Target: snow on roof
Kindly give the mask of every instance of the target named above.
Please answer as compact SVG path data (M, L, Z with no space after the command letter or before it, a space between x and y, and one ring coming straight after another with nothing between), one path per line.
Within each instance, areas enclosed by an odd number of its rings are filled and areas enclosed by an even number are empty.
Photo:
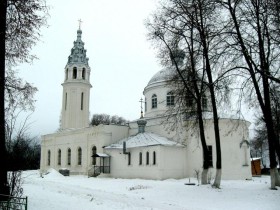
M146 86L148 86L157 82L160 82L170 80L174 74L175 73L174 70L173 70L169 68L166 68L158 72L152 77L148 83L148 85Z
M137 135L128 137L128 138L120 140L119 142L110 145L104 148L107 149L122 149L123 147L123 142L126 142L126 148L133 148L137 147L154 146L158 145L169 146L184 146L176 142L170 140L166 138L153 133L145 132L143 133L138 133Z
M262 158L260 157L255 157L253 158L249 158L252 160L250 161L259 160Z
M109 157L109 155L102 153L97 153L93 156L98 157Z

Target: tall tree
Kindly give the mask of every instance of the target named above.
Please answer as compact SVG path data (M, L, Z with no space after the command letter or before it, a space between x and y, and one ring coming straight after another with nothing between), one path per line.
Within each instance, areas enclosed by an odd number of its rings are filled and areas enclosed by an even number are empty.
M32 59L36 56L30 55L30 50L39 39L40 35L39 30L41 26L45 25L48 13L48 8L46 5L45 0L26 0L22 1L16 0L1 0L0 5L0 73L0 98L5 99L5 89L7 88L7 84L11 85L6 80L7 72L19 63L22 62L32 62ZM0 159L1 170L0 171L0 194L9 194L7 183L7 162L5 158L6 156L5 136L5 100L1 100L0 113L0 153L4 158ZM24 87L18 87L13 83L13 89L20 91Z
M170 55L171 60L176 60L176 51L174 55L174 48L172 45L172 38L178 36L183 40L179 46L183 49L187 49L187 55L194 55L194 52L190 53L193 49L191 48L195 45L195 53L199 56L195 58L191 56L187 56L190 60L189 65L190 68L196 71L199 69L203 72L201 75L205 75L206 80L199 80L202 85L207 79L207 87L211 100L213 115L217 157L216 167L217 171L215 181L213 186L218 187L220 186L221 176L221 169L222 165L219 127L219 123L215 90L214 68L217 64L214 55L213 49L217 42L214 42L217 35L217 30L218 26L214 24L217 17L215 16L216 8L213 1L197 0L169 0L166 4L162 4L161 8L163 15L154 15L154 24L158 26L153 28L153 24L149 24L153 35L160 40L167 49L167 53L163 49L162 54L164 58L165 54ZM197 84L193 83L194 91L200 95L197 99L198 104L197 108L201 107L201 100L202 92L198 93L196 90ZM186 82L178 65L174 61L174 65L178 73L184 84ZM198 57L199 65L195 66L195 61ZM183 85L187 90L187 83ZM167 40L171 38L171 42ZM208 151L206 147L204 151ZM203 125L200 129L203 130ZM194 45L190 43L195 43Z
M223 1L218 1L226 9L230 26L228 31L229 37L228 41L230 44L229 46L232 50L235 62L238 61L236 67L242 75L248 75L250 81L253 86L263 117L266 127L269 151L271 178L271 188L275 190L275 186L280 186L280 181L276 166L277 166L276 153L280 158L280 151L279 142L276 137L276 133L273 118L271 98L271 83L279 83L279 66L280 62L279 47L279 12L279 1L261 0L241 0L237 1L233 0L225 0Z
M5 83L5 57L6 47L5 43L6 31L6 18L7 0L3 0L0 3L0 55L0 102L0 151L1 155L0 162L1 167L0 172L0 194L8 194L9 192L7 181L7 166L6 156L5 135L5 115L4 117L5 109L4 99ZM0 200L3 200L4 198L0 196Z

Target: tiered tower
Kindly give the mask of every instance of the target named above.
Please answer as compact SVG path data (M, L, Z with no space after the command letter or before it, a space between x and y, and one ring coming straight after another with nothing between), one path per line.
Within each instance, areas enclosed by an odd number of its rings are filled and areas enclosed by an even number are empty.
M88 127L89 123L89 112L90 90L91 86L90 81L90 74L91 70L88 64L88 59L86 56L86 49L84 49L84 43L81 38L82 32L79 27L77 31L77 38L72 49L67 63L65 67L65 76L64 83L62 83L63 89L62 113L61 118L61 129L73 129Z

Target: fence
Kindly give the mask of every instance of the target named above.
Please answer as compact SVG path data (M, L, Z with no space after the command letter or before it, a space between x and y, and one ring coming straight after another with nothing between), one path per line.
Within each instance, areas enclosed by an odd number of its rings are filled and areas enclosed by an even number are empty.
M8 195L4 195L0 194L1 199L0 204L0 209L3 210L27 210L28 204L28 198L26 197L13 197Z

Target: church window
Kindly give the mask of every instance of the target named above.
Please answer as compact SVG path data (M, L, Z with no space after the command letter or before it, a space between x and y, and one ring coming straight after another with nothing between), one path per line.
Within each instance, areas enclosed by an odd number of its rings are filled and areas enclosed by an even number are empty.
M58 165L61 165L61 149L59 149L58 152Z
M85 80L85 68L83 68L82 73L82 79Z
M149 165L149 152L146 152L146 165Z
M212 146L210 145L207 146L208 148L209 155L208 153L209 157L208 155L209 159L209 167L213 167L213 153Z
M67 92L65 95L65 111L67 108Z
M147 110L147 99L145 97L145 113Z
M154 94L152 96L152 108L157 108L157 96L158 95Z
M174 96L172 92L168 92L166 98L166 105L169 106L173 106L174 104Z
M96 165L96 157L95 157L97 149L96 150L96 146L93 146L92 149L92 165Z
M67 155L67 165L71 165L71 150L72 149L68 148Z
M191 94L187 94L186 99L186 105L189 107L193 107L193 99Z
M65 74L66 78L65 76L66 80L68 80L68 67L66 70L66 76Z
M78 149L78 165L81 165L82 163L82 150L80 146Z
M77 68L75 66L73 69L73 79L76 79L77 77Z
M47 165L50 166L51 156L51 152L52 151L48 150L48 156L47 161Z
M156 165L156 152L154 150L153 155L153 165Z
M203 95L202 98L202 107L203 109L207 109L207 99L205 95Z
M129 151L128 156L128 165L131 165L131 153Z
M139 165L142 165L142 152L140 152L139 155Z
M84 97L84 93L82 91L81 96L81 110L83 110L83 105Z

